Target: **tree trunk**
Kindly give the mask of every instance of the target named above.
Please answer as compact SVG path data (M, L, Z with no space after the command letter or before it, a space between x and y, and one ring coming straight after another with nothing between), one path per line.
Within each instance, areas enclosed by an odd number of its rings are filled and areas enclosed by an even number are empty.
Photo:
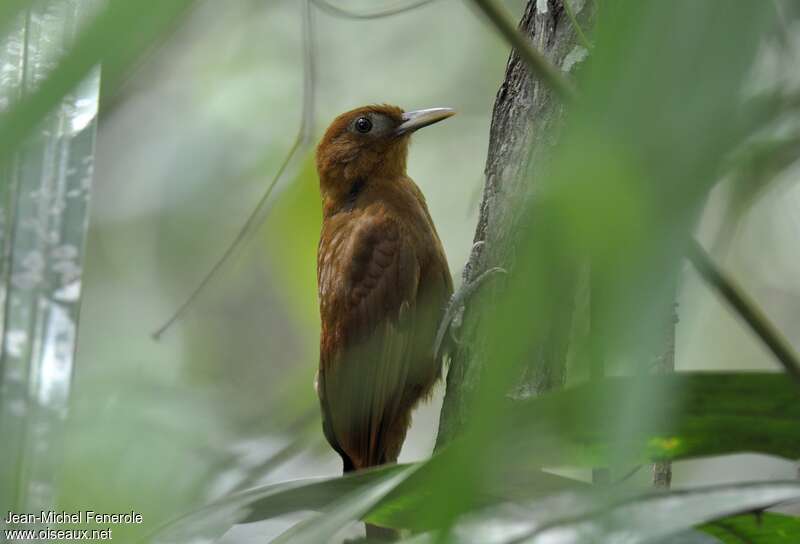
M512 51L507 64L506 73L495 100L485 172L486 179L474 241L476 245L464 270L464 283L470 283L484 271L496 266L513 271L515 249L512 235L520 222L520 199L534 199L538 180L546 169L549 151L556 139L564 108L547 88L531 76L527 67L516 51ZM481 373L489 356L481 340L479 312L466 311L459 336L466 339L451 356L446 395L442 409L437 448L456 435L468 419L468 399L479 383ZM529 0L519 26L551 63L569 74L589 53L577 44L576 33L561 0ZM559 313L550 319L550 330L544 332L545 341L533 352L516 386L526 396L535 395L563 385L570 342L574 309L573 304L565 303ZM593 19L594 3L573 0L569 3L581 25L589 25ZM578 272L572 272L564 283L562 300L574 301ZM480 297L491 297L493 287L481 289Z

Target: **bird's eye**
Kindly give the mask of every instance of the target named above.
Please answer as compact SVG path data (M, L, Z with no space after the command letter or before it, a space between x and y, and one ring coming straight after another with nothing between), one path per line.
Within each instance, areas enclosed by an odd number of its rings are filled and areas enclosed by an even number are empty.
M358 132L363 133L367 133L371 130L373 126L372 122L369 118L365 117L359 117L355 122L355 127Z

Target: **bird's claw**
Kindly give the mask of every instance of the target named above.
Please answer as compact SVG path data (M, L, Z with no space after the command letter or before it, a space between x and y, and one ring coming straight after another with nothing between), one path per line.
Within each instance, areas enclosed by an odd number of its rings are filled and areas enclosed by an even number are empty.
M450 338L453 343L458 346L462 345L461 337L459 338L456 331L460 330L463 323L463 317L465 309L463 305L457 309L450 323L449 330L450 334Z
M507 274L506 270L500 267L492 267L479 275L473 280L468 283L462 284L459 288L452 296L448 304L438 328L434 344L434 355L437 360L440 358L445 336L449 330L452 339L456 345L461 345L461 339L457 337L456 330L460 329L463 323L463 318L467 303L474 295L485 281L498 273Z

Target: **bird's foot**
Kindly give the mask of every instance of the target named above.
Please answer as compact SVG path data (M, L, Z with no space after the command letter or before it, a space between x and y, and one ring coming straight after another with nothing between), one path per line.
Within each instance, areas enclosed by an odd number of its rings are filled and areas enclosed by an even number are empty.
M461 341L456 332L461 328L466 307L469 302L486 280L500 273L507 274L506 270L500 267L493 267L478 275L475 279L467 283L463 283L459 288L452 296L447 306L443 317L439 325L435 339L434 348L434 353L437 360L442 354L442 349L445 342L445 337L449 331L452 340L456 345L460 345Z

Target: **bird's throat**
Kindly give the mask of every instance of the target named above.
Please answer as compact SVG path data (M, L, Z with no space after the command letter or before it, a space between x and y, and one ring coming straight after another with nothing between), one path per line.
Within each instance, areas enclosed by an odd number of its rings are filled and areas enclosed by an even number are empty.
M356 201L358 197L362 192L367 181L363 178L357 178L352 184L350 189L347 194L345 199L343 208L347 211L352 210L355 205Z

